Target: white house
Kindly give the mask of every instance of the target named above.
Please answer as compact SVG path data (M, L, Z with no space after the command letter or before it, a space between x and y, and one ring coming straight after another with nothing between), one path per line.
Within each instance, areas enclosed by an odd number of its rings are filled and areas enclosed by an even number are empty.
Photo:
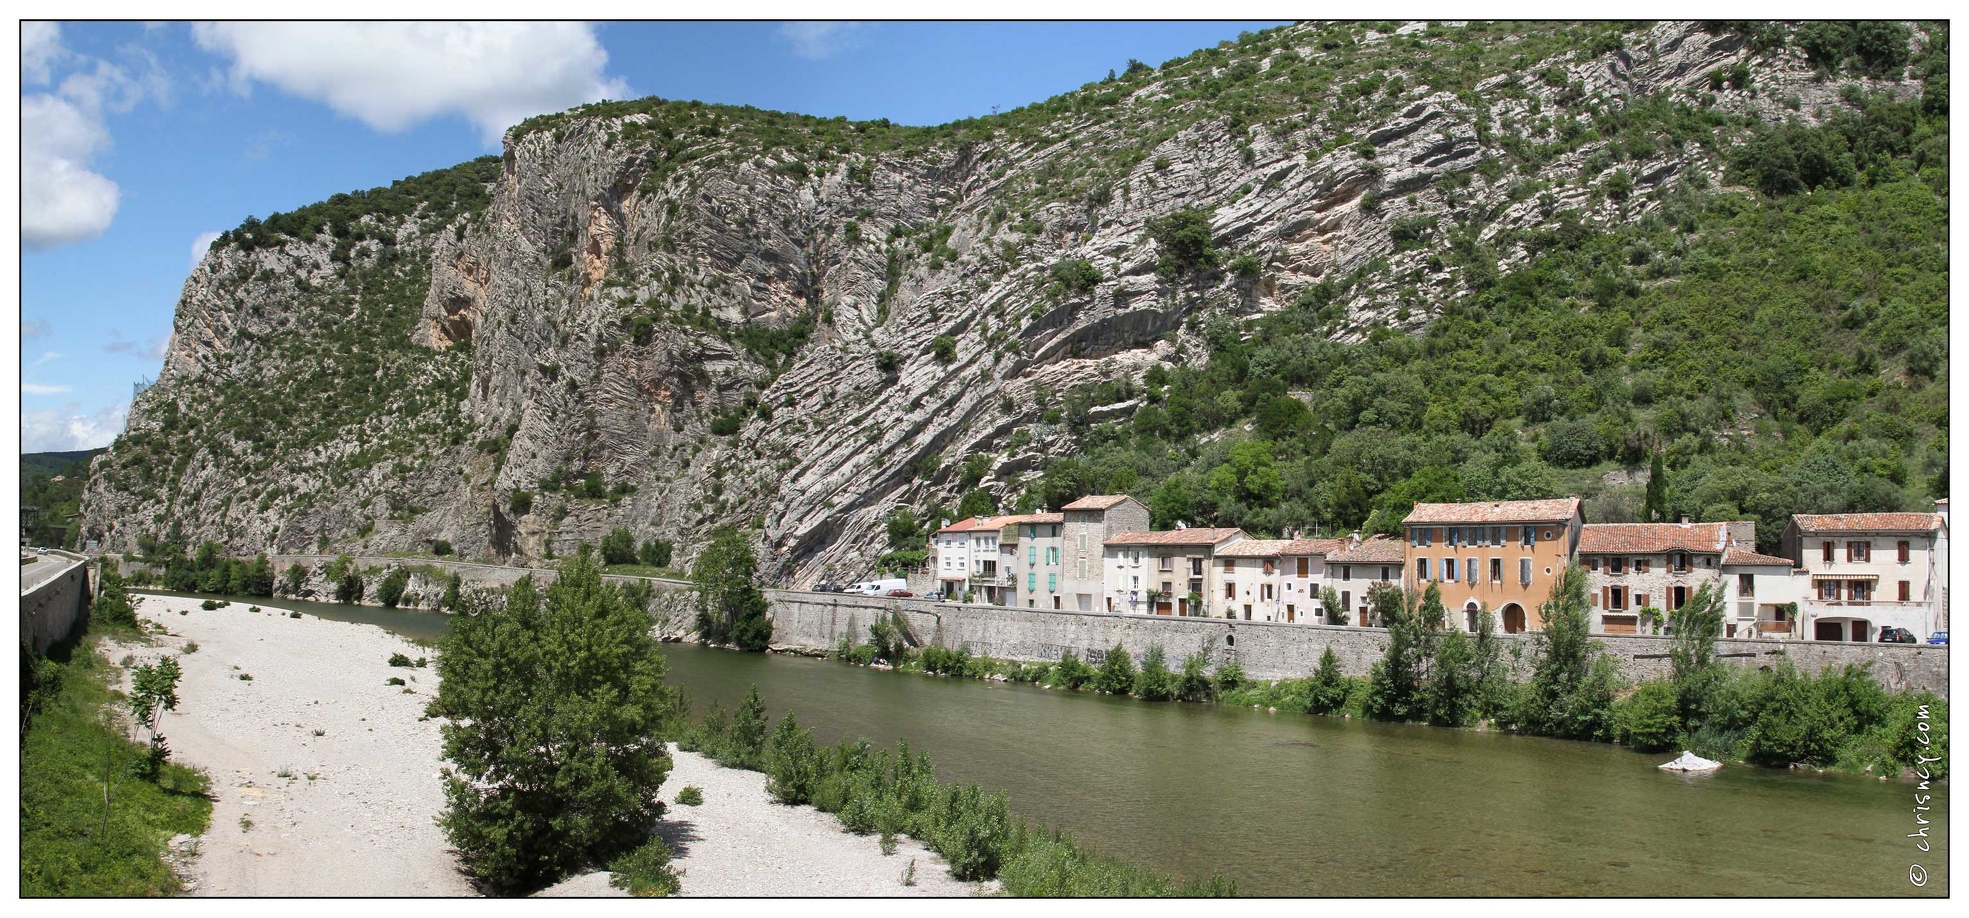
M1215 563L1217 550L1246 538L1242 530L1233 528L1196 528L1165 531L1120 533L1108 539L1104 551L1105 598L1111 611L1143 614L1203 616L1222 604L1221 568Z
M1066 504L1060 514L1062 549L1064 556L1062 594L1067 607L1081 611L1094 611L1101 605L1105 591L1105 545L1109 538L1124 532L1145 531L1150 528L1150 511L1146 505L1132 497L1124 495L1090 495Z
M1947 576L1933 570L1937 549L1942 547L1941 515L1930 512L1795 514L1782 539L1784 553L1809 577L1810 588L1802 607L1797 634L1804 639L1823 641L1875 641L1882 627L1892 626L1908 630L1919 640L1944 627L1942 598Z
M1320 590L1326 585L1329 557L1351 545L1348 540L1334 538L1294 539L1279 551L1279 603L1282 616L1279 620L1289 623L1327 623Z
M1221 602L1216 604L1227 616L1247 621L1283 621L1279 571L1281 551L1291 544L1290 540L1244 539L1216 549L1213 562L1219 566Z

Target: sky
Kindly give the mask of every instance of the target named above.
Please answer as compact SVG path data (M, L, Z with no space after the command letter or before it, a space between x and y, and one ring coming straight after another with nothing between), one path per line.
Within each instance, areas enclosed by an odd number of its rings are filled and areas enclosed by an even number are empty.
M121 429L134 382L158 374L183 283L211 238L241 222L498 151L503 130L525 117L597 100L658 96L924 126L1006 110L1077 88L1137 59L1153 65L1276 23L1224 22L1094 23L29 23L22 25L21 419L23 452L105 447Z

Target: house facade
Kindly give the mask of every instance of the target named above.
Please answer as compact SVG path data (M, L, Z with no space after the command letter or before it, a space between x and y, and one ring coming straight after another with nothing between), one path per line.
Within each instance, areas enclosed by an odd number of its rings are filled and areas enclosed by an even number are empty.
M1437 583L1451 622L1474 631L1480 609L1489 608L1508 634L1541 628L1537 607L1546 601L1577 547L1583 522L1578 497L1560 499L1471 503L1418 503L1403 523L1406 534L1404 586L1417 592Z
M1060 514L1038 513L1004 518L1007 522L1000 531L1000 570L1010 577L998 604L1017 607L1057 609L1063 608L1062 593L1063 554L1061 532L1062 518Z
M1215 604L1228 617L1249 621L1285 622L1283 605L1281 601L1281 552L1292 543L1288 540L1265 540L1248 538L1216 550L1214 563L1218 566L1222 600Z
M1341 539L1295 539L1279 550L1278 601L1283 616L1277 620L1289 623L1327 624L1320 592L1326 582L1328 556L1348 545L1348 541Z
M1920 640L1945 626L1942 608L1947 573L1935 571L1935 556L1944 545L1938 513L1799 514L1794 516L1782 537L1783 552L1809 579L1795 634L1802 639L1824 641L1877 641L1880 627L1906 628Z
M973 517L946 524L933 534L931 547L933 555L932 565L937 588L948 596L961 596L971 578L973 551L972 534L990 521L988 517Z
M1333 587L1339 598L1341 609L1345 611L1345 623L1357 626L1382 626L1371 619L1368 595L1373 588L1382 585L1402 587L1406 553L1401 541L1377 534L1363 541L1356 537L1327 556L1326 585ZM1335 618L1329 610L1322 615L1325 623L1336 624Z
M1725 637L1759 638L1795 638L1799 607L1804 598L1806 578L1795 571L1791 559L1755 553L1753 541L1733 543L1724 553L1722 561L1722 581L1727 591L1728 606L1724 626Z
M1112 597L1105 589L1105 546L1109 538L1124 532L1142 532L1150 530L1150 510L1145 504L1127 495L1092 495L1070 502L1060 509L1062 548L1065 553L1062 590L1067 608L1083 611L1115 611L1109 605Z
M1104 549L1105 596L1112 611L1140 614L1206 616L1222 606L1222 568L1216 552L1246 538L1242 530L1233 528L1196 528L1157 532L1147 531L1118 533L1107 540Z
M1664 614L1681 608L1702 586L1723 589L1723 558L1732 544L1730 522L1693 523L1594 524L1582 526L1577 552L1578 562L1587 569L1589 603L1594 632L1620 634L1659 633L1662 621L1643 621L1642 609Z

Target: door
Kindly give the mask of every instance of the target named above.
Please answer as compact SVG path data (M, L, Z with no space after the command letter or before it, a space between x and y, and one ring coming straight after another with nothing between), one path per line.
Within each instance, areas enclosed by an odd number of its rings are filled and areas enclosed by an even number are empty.
M1814 623L1814 639L1820 641L1829 641L1836 642L1844 640L1845 628L1843 622L1831 621L1819 621Z
M1523 633L1526 629L1526 618L1523 608L1514 602L1504 608L1503 620L1504 630L1508 633Z
M1866 642L1868 639L1868 622L1861 620L1855 620L1851 622L1851 640L1855 642Z
M1154 604L1154 614L1167 616L1173 614L1172 604L1167 601L1163 601Z

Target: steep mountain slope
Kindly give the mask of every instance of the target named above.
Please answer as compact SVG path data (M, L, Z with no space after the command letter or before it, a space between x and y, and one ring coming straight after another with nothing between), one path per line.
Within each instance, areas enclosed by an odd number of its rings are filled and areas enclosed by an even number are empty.
M1276 29L1153 68L1143 66L1018 112L923 130L651 99L594 105L525 122L509 132L504 154L242 226L219 241L187 282L165 371L132 409L129 430L94 468L84 518L116 548L150 539L223 541L234 549L412 551L443 538L465 555L542 559L619 526L693 546L722 524L757 528L764 553L788 577L860 573L891 546L883 522L899 506L933 517L967 490L985 503L1049 502L1089 488L1193 486L1215 492L1163 499L1158 514L1276 528L1359 524L1371 499L1401 490L1420 468L1332 462L1329 448L1443 428L1546 445L1552 425L1601 423L1606 398L1518 411L1520 392L1498 393L1486 414L1448 416L1439 390L1354 365L1365 347L1390 360L1472 317L1509 332L1496 290L1588 277L1582 297L1545 303L1629 328L1601 345L1616 354L1643 348L1627 272L1601 266L1639 257L1597 240L1645 227L1657 252L1713 200L1759 196L1720 192L1778 122L1820 138L1819 123L1880 105L1923 110L1923 75L1946 57L1946 31L1890 25L1889 34L1749 25L1367 24ZM1316 424L1272 426L1298 477L1256 475L1256 446L1232 463L1242 426L1286 396L1314 408ZM1829 184L1802 144L1749 165L1758 184ZM1218 390L1172 425L1168 366ZM1945 119L1935 170L1880 178L1946 189ZM1303 344L1256 365L1239 349L1274 338ZM1570 353L1554 378L1588 376L1608 360ZM1929 281L1912 309L1918 334L1935 303ZM1578 467L1638 458L1600 445ZM1713 412L1685 425L1728 427L1735 412ZM1122 475L1085 473L1102 450ZM1343 391L1354 404L1340 423L1331 400Z

